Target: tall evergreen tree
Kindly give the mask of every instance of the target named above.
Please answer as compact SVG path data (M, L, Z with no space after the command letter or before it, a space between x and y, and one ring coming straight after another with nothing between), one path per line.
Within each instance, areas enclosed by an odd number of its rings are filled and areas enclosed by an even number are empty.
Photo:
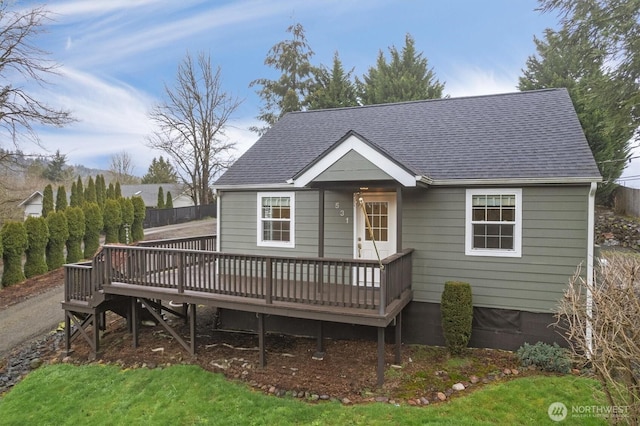
M608 203L610 195L616 185L615 180L622 174L630 152L630 143L637 125L633 119L633 110L624 97L634 85L604 72L606 57L602 51L593 46L575 45L565 29L557 32L547 28L544 40L534 38L537 54L528 58L518 85L519 90L529 90L564 87L568 89L586 137L603 178L603 183L599 185L597 196L599 203Z
M46 218L50 212L54 211L53 192L51 184L48 184L44 189L43 194L42 217Z
M66 263L75 263L81 260L83 256L82 247L82 242L85 235L86 227L84 212L83 212L82 207L76 206L78 207L70 207L65 210L65 214L69 233L66 242L67 254Z
M161 156L157 159L153 158L148 170L147 174L143 175L141 183L144 184L176 183L178 180L177 174L172 164Z
M81 207L84 203L84 189L83 182L80 176L78 176L76 184L77 196L77 200L78 204L77 207Z
M131 237L134 242L140 241L144 239L144 230L143 225L146 213L145 205L142 197L138 196L132 197L132 202L134 210L134 218L133 223L131 227Z
M105 232L105 244L118 243L119 239L119 228L122 223L122 213L120 205L118 201L112 198L108 198L105 202L105 205L103 215L103 220Z
M46 168L43 172L42 177L52 182L57 183L62 182L69 178L71 173L71 168L66 165L66 155L62 154L57 150L53 157L49 161Z
M49 232L49 240L46 249L46 258L48 269L53 270L59 268L64 264L65 258L64 254L65 244L69 236L68 225L64 211L57 211L49 214L46 219Z
M85 218L84 252L84 257L88 259L92 258L96 253L100 245L100 233L104 227L102 213L100 208L96 202L87 202L83 207Z
M307 98L308 106L309 110L357 106L358 104L356 90L355 86L351 79L353 69L346 74L337 52L335 52L333 60L333 68L330 70L323 66L318 68L313 68L314 81L311 92Z
M12 221L6 221L3 225L0 231L0 238L2 239L3 255L3 263L2 286L6 287L25 280L25 275L22 266L22 257L28 245L28 238L26 230L22 222Z
M168 209L171 208L172 210L173 206L173 198L170 191L167 191L166 196L166 201L163 207Z
M55 210L56 212L63 211L67 208L68 204L66 192L64 185L60 185L57 189L56 200Z
M96 201L102 212L104 208L105 201L107 197L106 193L107 191L104 176L102 175L96 175Z
M69 206L71 207L75 207L79 206L77 191L77 185L75 181L72 182L70 197L69 198Z
M288 27L286 32L291 34L291 38L277 43L270 49L264 62L268 66L282 72L281 76L276 81L265 78L256 79L250 83L250 87L261 86L257 93L262 98L263 104L260 109L260 113L257 118L266 123L265 127L254 127L250 129L262 135L268 128L274 124L287 112L300 111L306 109L306 99L311 89L313 82L311 76L312 68L310 60L314 53L307 42L303 26L297 23Z
M26 260L23 268L26 279L28 278L46 273L48 269L46 262L45 253L46 247L49 237L49 231L44 217L35 217L31 216L25 220L24 225L27 235L27 248L25 252L26 256Z
M115 187L114 190L114 195L115 199L119 199L122 198L121 186L119 181L116 181Z
M382 51L379 52L376 67L369 68L368 73L363 76L363 81L357 80L360 100L362 104L366 105L441 98L444 88L444 83L440 83L437 79L433 70L428 68L427 58L423 57L423 53L416 53L415 42L411 35L407 34L405 38L405 45L400 52L394 45L389 50L391 60L388 64Z
M97 203L96 187L93 179L90 175L89 177L87 185L87 186L85 190L84 197L85 203Z
M112 182L110 182L105 194L106 195L105 202L106 205L106 199L114 199L116 198L115 193L115 188Z
M155 206L159 209L165 208L165 201L163 188L161 185L158 189L157 200L157 206Z

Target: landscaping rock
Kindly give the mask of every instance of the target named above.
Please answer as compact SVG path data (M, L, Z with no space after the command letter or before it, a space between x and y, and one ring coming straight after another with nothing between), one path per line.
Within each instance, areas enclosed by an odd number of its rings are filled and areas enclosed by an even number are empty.
M436 395L437 399L441 401L445 401L447 398L447 397L444 393L440 392L439 391Z
M480 378L475 375L471 375L469 379L470 383L475 384L477 384L480 380Z
M454 390L457 391L461 391L465 389L465 386L461 383L457 383L452 386L453 391Z

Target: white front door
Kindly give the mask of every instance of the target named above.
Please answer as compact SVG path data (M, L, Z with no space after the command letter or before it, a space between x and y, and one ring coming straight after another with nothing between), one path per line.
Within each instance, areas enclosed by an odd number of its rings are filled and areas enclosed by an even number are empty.
M388 193L355 193L355 227L354 258L366 260L381 260L396 253L396 225L397 221L396 194L388 191ZM369 281L372 277L367 271L358 281ZM379 270L376 270L373 279L375 285L379 285Z

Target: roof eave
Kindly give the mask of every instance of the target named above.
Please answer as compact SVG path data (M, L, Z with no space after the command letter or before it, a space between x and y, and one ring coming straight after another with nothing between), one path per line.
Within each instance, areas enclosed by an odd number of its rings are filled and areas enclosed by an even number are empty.
M602 177L541 177L539 178L499 178L477 179L433 179L431 185L436 186L462 186L485 185L524 185L547 184L586 184L602 182Z

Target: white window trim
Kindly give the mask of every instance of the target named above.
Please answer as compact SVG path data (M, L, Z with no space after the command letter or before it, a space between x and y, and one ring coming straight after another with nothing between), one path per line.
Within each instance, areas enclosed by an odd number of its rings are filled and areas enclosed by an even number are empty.
M481 189L466 189L466 208L465 221L466 225L465 232L465 255L472 256L507 257L522 257L522 188L509 189L505 188L483 188ZM473 249L473 242L472 211L472 200L474 195L515 195L515 202L516 206L515 215L514 238L514 250L498 249Z
M257 246L266 247L295 248L295 192L257 192ZM262 239L263 235L262 222L262 199L265 197L289 197L291 210L290 213L290 242L282 241L265 241Z

